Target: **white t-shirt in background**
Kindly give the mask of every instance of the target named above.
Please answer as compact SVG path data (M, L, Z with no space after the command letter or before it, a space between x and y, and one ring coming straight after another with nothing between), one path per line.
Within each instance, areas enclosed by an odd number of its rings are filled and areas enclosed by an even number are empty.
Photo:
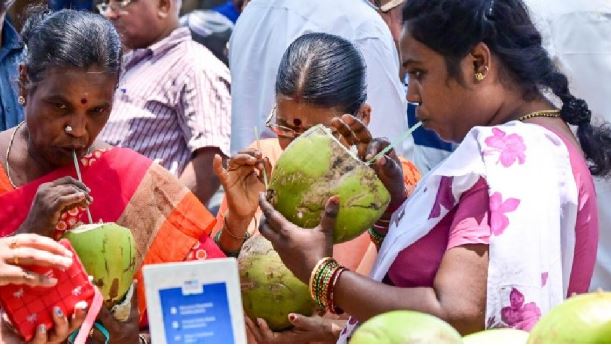
M322 32L338 35L352 42L361 51L367 66L368 102L372 107L372 119L369 127L375 137L398 138L407 128L405 92L399 77L399 63L398 54L389 29L380 16L367 0L252 0L238 20L229 44L229 62L232 78L232 132L231 149L234 153L248 146L255 138L254 129L257 128L263 137L274 136L265 127L264 123L275 102L275 82L280 61L287 47L297 38L305 33ZM409 158L412 146L407 143L400 151Z
M576 1L571 0L525 0L530 10L532 18L543 37L544 45L557 65L568 77L572 94L577 97L586 100L593 114L593 123L604 121L611 123L611 0L601 0ZM595 178L598 201L600 232L596 267L591 285L591 290L603 289L611 291L611 179Z

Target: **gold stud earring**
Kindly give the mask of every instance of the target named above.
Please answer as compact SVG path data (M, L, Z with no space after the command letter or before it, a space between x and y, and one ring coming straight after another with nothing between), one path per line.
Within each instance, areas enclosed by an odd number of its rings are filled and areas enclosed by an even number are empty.
M23 106L24 104L25 106L26 101L24 96L19 96L18 99L18 103Z
M488 71L488 66L484 66L484 72L478 72L474 74L474 76L476 80L481 82L482 81L486 78Z

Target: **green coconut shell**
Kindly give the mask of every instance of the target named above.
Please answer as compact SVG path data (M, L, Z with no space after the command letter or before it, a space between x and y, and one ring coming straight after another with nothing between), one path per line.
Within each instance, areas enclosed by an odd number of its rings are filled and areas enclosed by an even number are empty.
M598 343L607 344L611 343L611 292L596 292L574 296L555 307L540 320L533 328L527 343L548 344L546 343L561 344L594 344Z
M414 311L392 311L374 317L362 324L354 333L350 340L350 344L458 344L463 343L461 335L451 326L446 322L432 315Z
M506 328L501 328L497 329L490 329L468 335L463 338L463 342L466 344L482 344L486 345L507 344L526 344L529 336L528 332L521 330Z
M360 160L331 135L329 130L321 125L317 125L293 141L285 150L275 165L269 186L269 193L272 205L287 219L300 227L312 228L318 225L326 202L331 196L338 195L340 200L340 208L334 232L334 242L339 243L354 239L373 225L385 211L390 201L390 195L373 170Z
M131 286L136 270L136 247L132 232L128 229L113 223L83 225L66 232L63 237L69 241L77 254L89 275L93 276L95 285L100 289L106 306L112 306L121 301Z
M251 319L263 318L272 330L279 331L284 330L292 326L288 319L288 313L297 313L309 316L314 312L315 304L310 295L308 286L295 277L283 264L278 254L274 251L271 243L262 236L255 236L245 242L240 252L238 260L243 306L246 313Z

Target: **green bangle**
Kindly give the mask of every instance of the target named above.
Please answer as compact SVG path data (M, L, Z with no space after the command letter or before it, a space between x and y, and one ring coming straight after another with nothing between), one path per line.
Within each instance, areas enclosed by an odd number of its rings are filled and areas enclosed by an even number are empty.
M326 310L324 299L321 299L323 294L325 290L325 286L331 278L333 270L338 266L339 266L336 261L332 259L323 264L318 270L316 274L314 291L315 295L315 301L319 307Z
M108 343L110 339L110 334L108 330L104 327L104 325L98 322L95 322L95 323L92 330L92 333L94 329L98 329L102 334L104 336L105 340L104 344L108 344ZM77 335L80 330L79 328L69 335L67 342L70 344L73 344Z
M236 258L240 255L241 247L235 251L231 252L224 249L220 243L220 238L222 233L222 229L214 236L213 240L219 247L228 257L232 257ZM246 232L243 239L242 244L248 239L250 238L250 233Z
M372 241L377 245L381 245L385 238L385 235L382 234L378 232L373 228L369 228L368 232Z

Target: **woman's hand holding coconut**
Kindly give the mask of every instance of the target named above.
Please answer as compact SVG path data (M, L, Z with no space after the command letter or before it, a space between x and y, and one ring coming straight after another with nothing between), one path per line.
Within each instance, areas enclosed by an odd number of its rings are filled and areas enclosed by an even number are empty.
M351 115L346 114L333 119L332 125L349 145L353 145L357 147L358 151L358 155L361 160L367 162L374 158L377 154L386 148L390 144L386 139L380 138L372 138L371 134L364 123L357 118ZM389 219L391 214L406 200L408 193L403 178L403 173L400 161L394 150L390 151L375 161L372 166L378 177L390 193L391 199L389 206L381 219Z
M259 227L260 233L272 243L275 250L279 255L286 267L290 269L296 277L305 283L309 281L313 269L322 258L331 257L333 252L333 232L340 206L339 198L332 196L327 202L319 225L312 229L305 229L297 226L289 221L266 200L265 194L260 194L259 204L264 216Z
M40 185L38 189L31 208L25 221L18 231L18 233L35 233L51 237L55 228L59 221L62 213L77 207L87 207L93 202L93 198L89 195L90 189L81 182L71 177L63 177L52 182Z
M342 329L346 322L345 320L338 320L321 317L317 315L311 316L306 316L299 314L293 313L289 315L289 320L293 326L290 330L279 332L272 331L265 320L259 317L255 322L246 316L246 324L248 333L254 340L249 341L249 343L271 344L286 344L321 343L328 344L335 343Z
M268 202L263 194L258 201L264 216L259 228L262 235L272 242L274 248L280 256L284 264L303 282L308 283L313 271L321 259L333 256L333 232L341 201L335 196L330 198L327 202L319 225L312 229L303 229L290 222ZM367 127L358 119L350 115L346 114L341 117L334 118L331 124L341 136L341 140L346 144L357 146L360 159L369 160L388 146L388 142L383 139L373 139ZM381 217L390 219L392 212L406 200L407 194L400 162L394 151L390 152L378 159L373 165L374 170L391 195L391 201L386 213Z

